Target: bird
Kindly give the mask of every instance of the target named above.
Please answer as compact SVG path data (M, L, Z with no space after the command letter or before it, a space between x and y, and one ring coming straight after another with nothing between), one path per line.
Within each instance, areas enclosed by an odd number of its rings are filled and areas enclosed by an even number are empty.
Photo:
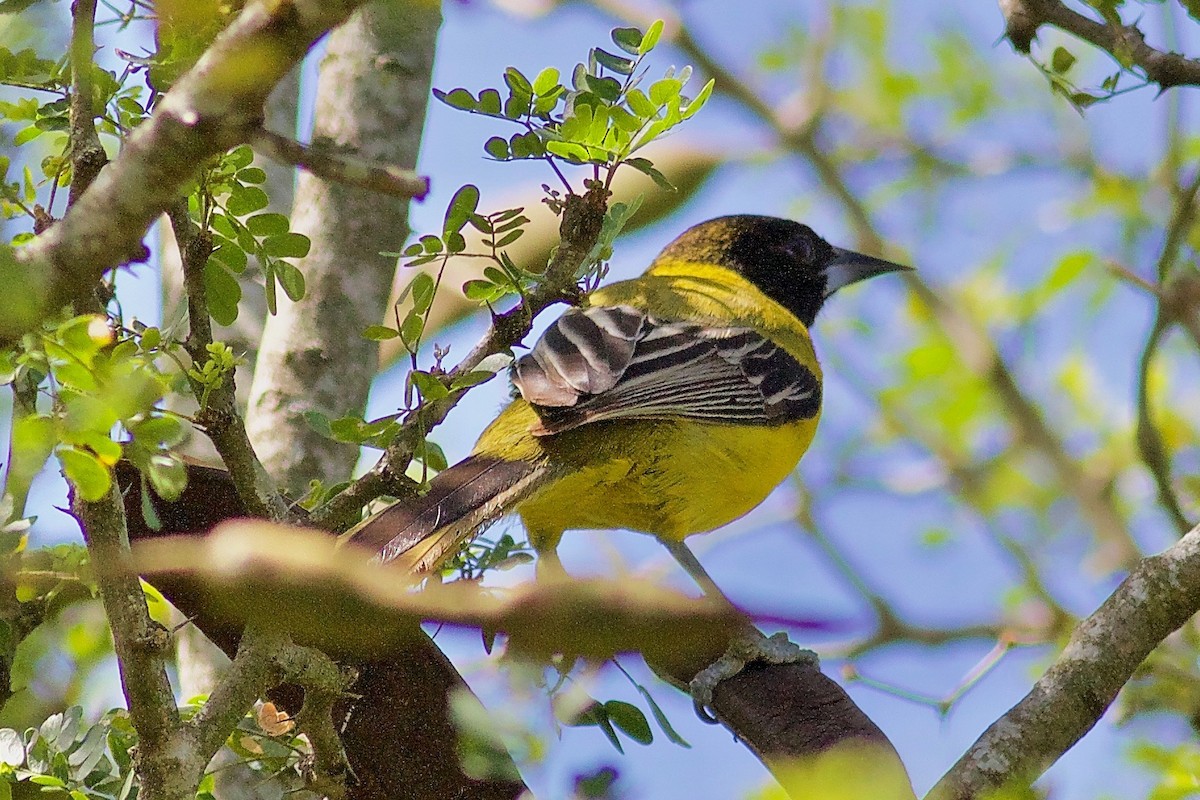
M794 470L813 439L822 407L822 374L809 331L828 297L849 284L909 267L834 246L799 221L745 214L719 217L691 227L667 245L640 277L600 287L560 316L509 370L514 396L480 436L470 456L433 477L424 496L388 507L343 535L355 546L371 548L377 560L419 574L437 570L485 527L506 513L519 514L541 564L557 564L555 551L563 532L574 529L624 529L655 535L707 591L717 588L683 542L687 537L718 529L754 509Z

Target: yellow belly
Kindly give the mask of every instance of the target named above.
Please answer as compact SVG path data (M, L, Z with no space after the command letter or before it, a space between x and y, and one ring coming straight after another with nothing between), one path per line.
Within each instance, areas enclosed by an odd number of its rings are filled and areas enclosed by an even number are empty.
M554 436L535 438L527 433L537 416L524 400L515 400L482 435L475 452L548 462L554 477L543 489L516 507L535 546L543 550L554 546L563 532L570 529L629 529L675 541L720 527L754 509L793 470L812 439L818 418L772 427L728 426L681 420L647 420L592 423Z

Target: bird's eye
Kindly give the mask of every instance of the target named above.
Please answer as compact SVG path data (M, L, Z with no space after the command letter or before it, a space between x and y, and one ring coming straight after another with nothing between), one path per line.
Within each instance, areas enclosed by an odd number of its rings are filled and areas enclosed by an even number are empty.
M799 262L806 263L811 261L813 257L813 249L811 243L805 238L799 237L795 237L787 242L784 249L793 260Z

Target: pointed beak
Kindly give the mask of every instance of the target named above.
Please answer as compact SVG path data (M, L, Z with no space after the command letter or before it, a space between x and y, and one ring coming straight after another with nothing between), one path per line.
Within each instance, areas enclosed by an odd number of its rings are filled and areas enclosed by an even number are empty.
M899 271L913 271L913 268L840 248L834 247L834 257L826 266L824 270L827 277L827 283L825 295L826 299L836 291L850 284L887 273Z

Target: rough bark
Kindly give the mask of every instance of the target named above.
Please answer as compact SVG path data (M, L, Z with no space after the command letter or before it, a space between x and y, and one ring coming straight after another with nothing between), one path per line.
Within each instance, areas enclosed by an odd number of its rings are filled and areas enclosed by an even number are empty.
M1009 784L1026 785L1034 780L1093 727L1145 658L1169 635L1200 610L1200 527L1195 528L1166 551L1143 559L1098 610L1078 625L1064 651L1022 700L989 728L930 792L930 800L973 800Z
M279 313L267 319L246 419L252 440L269 471L285 488L301 492L310 479L339 480L347 477L358 456L356 447L325 440L306 423L303 413L313 409L335 417L362 412L377 363L377 345L361 337L362 330L383 318L396 261L380 253L400 250L407 233L407 201L358 188L330 183L307 172L299 175L292 227L312 240L311 254L298 264L307 282L307 297L297 304L280 297ZM439 12L430 3L376 3L366 6L331 36L321 69L316 101L313 140L331 148L346 148L367 160L407 167L415 165L427 103Z
M277 82L301 59L316 39L346 18L360 3L354 2L252 3L216 40L200 60L175 85L150 118L130 135L119 154L96 178L62 218L16 252L0 250L0 279L10 284L19 283L28 288L19 306L9 307L0 318L0 342L10 342L48 316L86 298L105 271L127 262L144 260L149 254L142 241L147 229L177 200L180 191L207 159L247 140L260 124L264 101Z

